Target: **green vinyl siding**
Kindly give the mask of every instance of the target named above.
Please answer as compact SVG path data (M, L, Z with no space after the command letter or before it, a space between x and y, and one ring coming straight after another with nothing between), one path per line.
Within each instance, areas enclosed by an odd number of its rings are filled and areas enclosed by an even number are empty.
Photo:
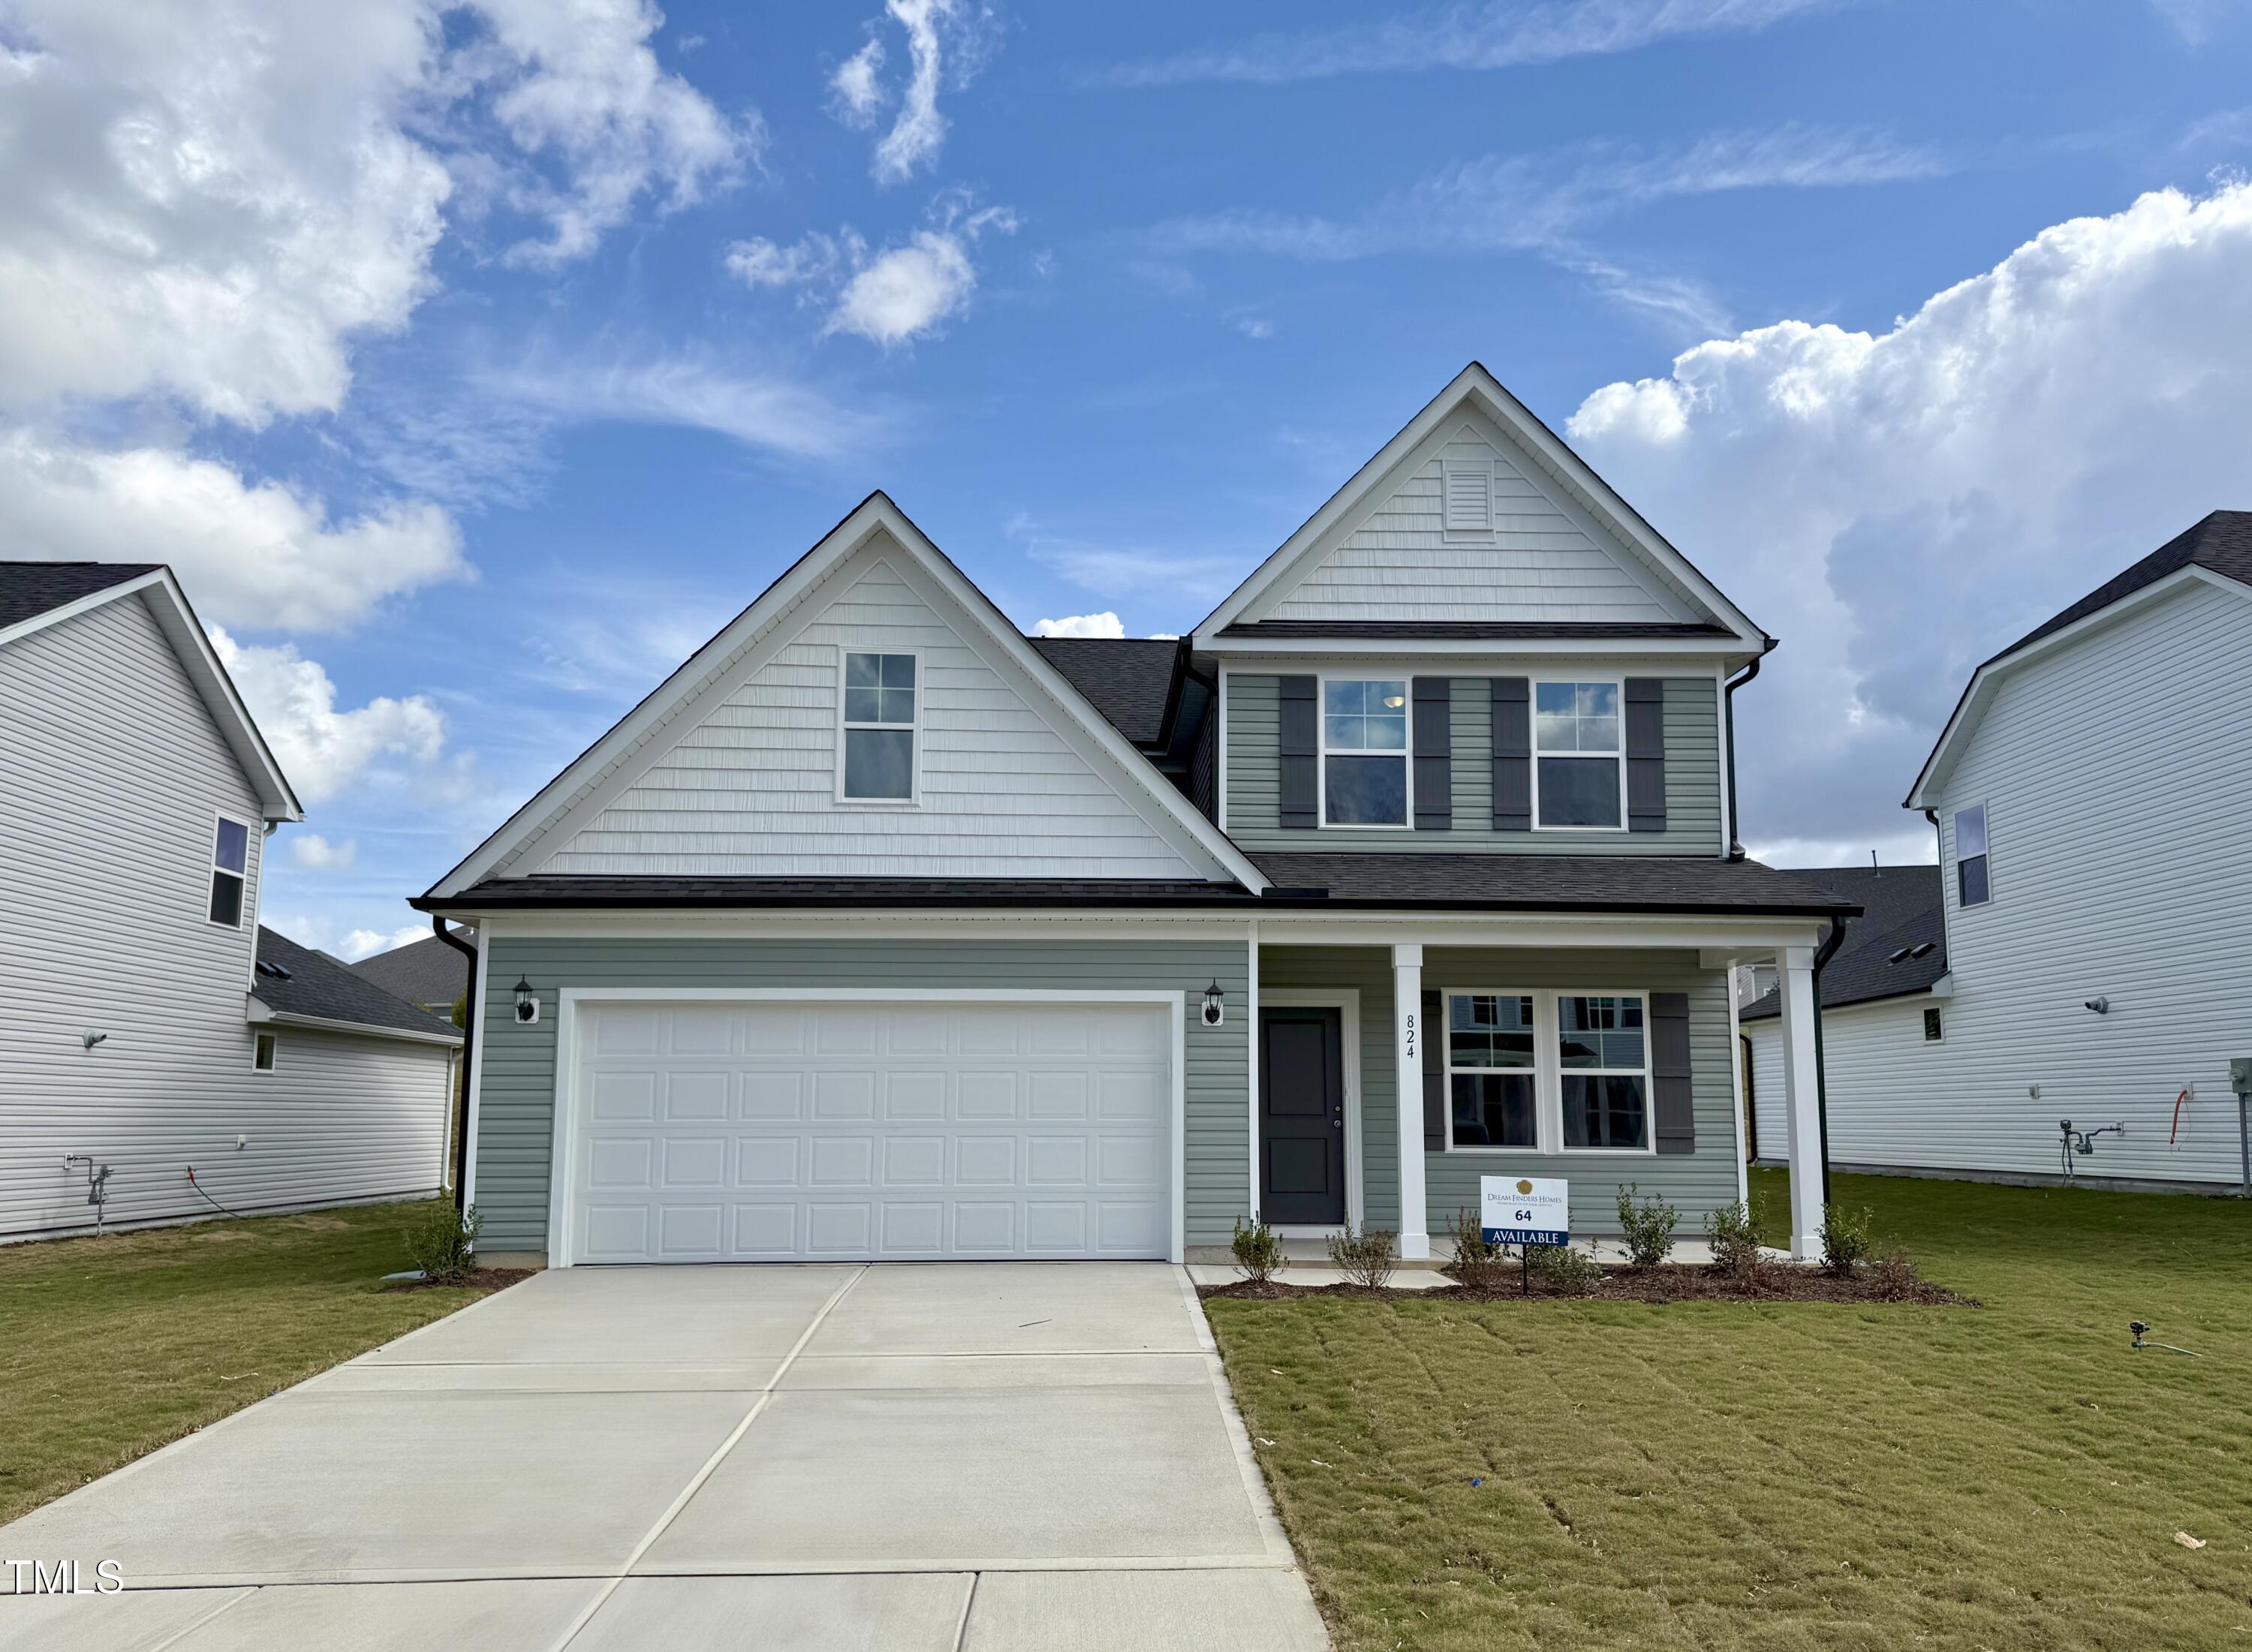
M1243 1017L1231 1014L1220 1030L1204 1028L1198 1014L1206 984L1217 978L1232 1008L1248 1002L1247 951L1242 941L1095 941L666 938L508 936L490 941L487 996L481 1008L482 1077L477 1122L476 1197L485 1221L482 1242L491 1252L545 1252L546 1246L559 989L672 988L946 989L1095 990L1179 989L1185 1010L1186 1244L1225 1244L1248 1203L1248 1035ZM513 1018L513 982L527 977L544 1000L541 1021L527 1026Z
M1484 677L1451 679L1451 830L1285 829L1279 825L1279 678L1231 671L1227 677L1227 831L1251 853L1322 850L1461 852L1500 851L1526 854L1716 855L1720 851L1723 772L1716 682L1709 677L1665 677L1664 711L1666 767L1666 829L1661 833L1550 830L1498 833L1491 829L1492 797L1491 702Z
M1681 1211L1680 1237L1698 1237L1707 1212L1738 1198L1738 1134L1726 972L1701 968L1693 953L1672 951L1432 948L1427 947L1421 980L1426 989L1495 988L1682 991L1688 995L1696 1150L1687 1155L1426 1151L1427 1218L1435 1240L1456 1210L1477 1207L1484 1175L1527 1175L1569 1178L1575 1232L1615 1234L1616 1190L1627 1181L1670 1201ZM1344 987L1359 993L1362 1149L1366 1219L1373 1225L1396 1227L1398 1221L1398 1100L1391 961L1388 948L1266 947L1260 955L1262 989ZM1421 1099L1414 1100L1420 1130Z

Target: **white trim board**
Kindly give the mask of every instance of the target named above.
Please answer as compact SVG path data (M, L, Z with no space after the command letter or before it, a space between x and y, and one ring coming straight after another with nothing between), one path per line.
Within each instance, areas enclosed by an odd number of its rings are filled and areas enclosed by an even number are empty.
M1185 1250L1185 1003L1183 991L1156 989L1103 989L717 988L562 988L558 994L554 1087L552 1115L547 1242L549 1267L575 1266L570 1193L573 1174L580 1005L643 1003L1070 1003L1141 1006L1168 1009L1171 1083L1169 1197L1171 1204L1167 1261L1180 1266Z
M779 648L812 617L798 608L880 533L901 553L893 569L923 600L963 621L959 635L1018 689L1053 708L1053 728L1118 788L1122 799L1185 857L1212 864L1215 880L1234 880L1256 892L1268 884L1255 864L1116 730L885 495L873 493L702 648L432 888L433 899L457 895L543 839L567 832L570 821L595 812L671 745L660 737L669 724L684 724L692 705L742 678Z

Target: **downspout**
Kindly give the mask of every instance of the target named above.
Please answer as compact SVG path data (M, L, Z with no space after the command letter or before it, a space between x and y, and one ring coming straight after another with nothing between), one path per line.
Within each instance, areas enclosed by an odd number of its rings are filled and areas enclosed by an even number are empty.
M1819 1143L1823 1203L1826 1213L1831 1202L1831 1168L1827 1148L1826 1078L1824 1055L1821 979L1822 970L1840 946L1845 931L1845 920L1831 918L1830 930L1816 953L1812 964L1813 1028L1817 1074L1818 1130Z
M468 984L463 994L464 1022L459 1099L460 1127L455 1143L453 1181L457 1211L465 1202L470 1112L468 1096L478 1021L476 994L478 949L462 939L459 932L449 927L442 916L433 914L434 931L441 941L463 954L468 961Z
M1765 653L1776 646L1776 639L1769 638L1761 656L1754 657L1740 676L1724 683L1724 709L1726 729L1726 776L1730 839L1726 857L1731 862L1740 862L1748 857L1741 840L1740 816L1737 802L1734 700L1735 691L1758 677Z

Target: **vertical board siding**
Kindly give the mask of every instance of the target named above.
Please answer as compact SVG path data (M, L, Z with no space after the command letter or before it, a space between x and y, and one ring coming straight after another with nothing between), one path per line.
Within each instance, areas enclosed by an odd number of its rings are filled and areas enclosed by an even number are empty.
M1672 677L1665 680L1665 829L1658 832L1493 831L1491 697L1486 677L1456 677L1451 681L1451 830L1282 829L1279 824L1279 676L1229 672L1227 687L1227 819L1225 829L1248 851L1331 850L1716 856L1720 851L1722 774L1717 686L1710 677ZM1410 675L1404 667L1372 664L1368 671ZM1498 663L1493 676L1512 674Z
M1627 1181L1668 1199L1680 1210L1683 1237L1697 1235L1707 1212L1736 1201L1739 1137L1729 1038L1727 971L1700 968L1692 952L1615 950L1564 951L1431 947L1426 949L1421 981L1432 991L1501 985L1539 989L1608 989L1688 994L1695 1151L1686 1155L1533 1154L1426 1152L1427 1220L1436 1235L1457 1210L1477 1207L1482 1175L1529 1175L1569 1178L1575 1232L1615 1235L1616 1190ZM1384 948L1264 946L1260 952L1262 989L1344 987L1359 993L1361 1141L1366 1220L1372 1225L1396 1226L1399 1218L1398 1092L1394 1050L1393 976L1389 952Z
M2233 592L2195 585L2004 677L1943 788L1943 883L1953 997L1943 1003L1946 1040L1930 1050L1929 1079L1901 1069L1869 1091L1884 1128L1871 1131L1872 1162L1938 1169L2061 1175L2059 1120L2128 1126L2075 1163L2080 1174L2234 1184L2240 1176L2238 1128L2228 1059L2252 1053L2252 603ZM1992 900L1965 911L1958 905L1952 836L1954 810L1986 805ZM1832 1100L1833 1130L1859 1131L1860 1122ZM2170 1142L2176 1097L2187 1086L2179 1137ZM2099 995L2111 1001L2106 1016L2082 1007Z
M775 940L500 936L490 941L476 1145L476 1200L485 1218L483 1243L493 1251L546 1251L556 1060L556 989L572 988L790 988L1180 990L1185 1008L1185 1243L1225 1244L1248 1206L1248 1033L1241 1008L1248 999L1248 948L1242 941L1085 941L855 939ZM512 1018L513 985L519 974L537 983L546 1003L541 1022L526 1027ZM1204 1028L1198 1012L1206 983L1217 978L1234 1012L1219 1029Z
M733 692L684 713L693 724L615 799L549 850L533 847L510 870L576 874L1085 878L1201 877L1054 728L1060 709L1029 705L948 620L921 600L886 558L871 550L804 628ZM840 657L845 649L918 652L920 800L910 808L838 802Z
M1928 1166L1926 1139L1911 1128L1913 1121L1932 1113L1954 1113L1948 1044L1923 1040L1922 1011L1936 1004L1947 1017L1950 1001L1918 995L1825 1010L1822 1019L1830 1160L1834 1163L1922 1169ZM1762 1163L1782 1164L1791 1159L1784 1107L1780 1017L1763 1017L1743 1024L1753 1048L1755 1101ZM2049 1170L2059 1169L2052 1150ZM2047 1124L2054 1142L2055 1118Z
M1400 486L1259 618L1302 621L1680 621L1706 618L1665 588L1633 552L1559 501L1532 462L1491 423L1473 416L1444 437ZM1451 468L1463 477L1491 474L1491 532L1449 531L1446 527L1445 474Z
M85 1231L94 1225L83 1167L63 1167L66 1155L83 1153L111 1166L105 1226L215 1213L186 1182L187 1168L219 1202L245 1211L428 1191L438 1184L445 1122L444 1048L282 1031L276 1073L254 1074L245 1000L251 979L263 840L256 795L142 597L124 596L0 647L0 1237ZM214 814L220 810L251 825L243 927L226 930L206 921ZM108 1035L91 1052L80 1041L87 1031Z

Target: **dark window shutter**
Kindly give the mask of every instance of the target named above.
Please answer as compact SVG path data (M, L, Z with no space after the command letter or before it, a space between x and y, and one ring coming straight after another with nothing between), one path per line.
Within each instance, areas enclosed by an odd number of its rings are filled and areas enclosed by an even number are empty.
M1441 1040L1444 1036L1442 1000L1438 992L1425 992L1422 996L1422 1065L1424 1145L1427 1151L1442 1150L1448 1142L1445 1094L1445 1054Z
M1317 679L1310 676L1288 676L1279 678L1279 824L1285 829L1316 829L1319 819L1317 802Z
M1657 678L1627 678L1624 683L1628 812L1630 832L1663 832L1666 824L1664 719L1664 681Z
M1650 995L1651 1050L1657 1153L1663 1155L1688 1155L1695 1149L1688 1001L1686 993L1662 992Z
M1450 679L1441 677L1417 677L1412 680L1412 736L1414 801L1414 824L1417 829L1446 830L1451 829L1451 734Z
M1522 677L1490 679L1492 756L1492 827L1496 831L1516 832L1531 830L1531 748L1529 679Z

